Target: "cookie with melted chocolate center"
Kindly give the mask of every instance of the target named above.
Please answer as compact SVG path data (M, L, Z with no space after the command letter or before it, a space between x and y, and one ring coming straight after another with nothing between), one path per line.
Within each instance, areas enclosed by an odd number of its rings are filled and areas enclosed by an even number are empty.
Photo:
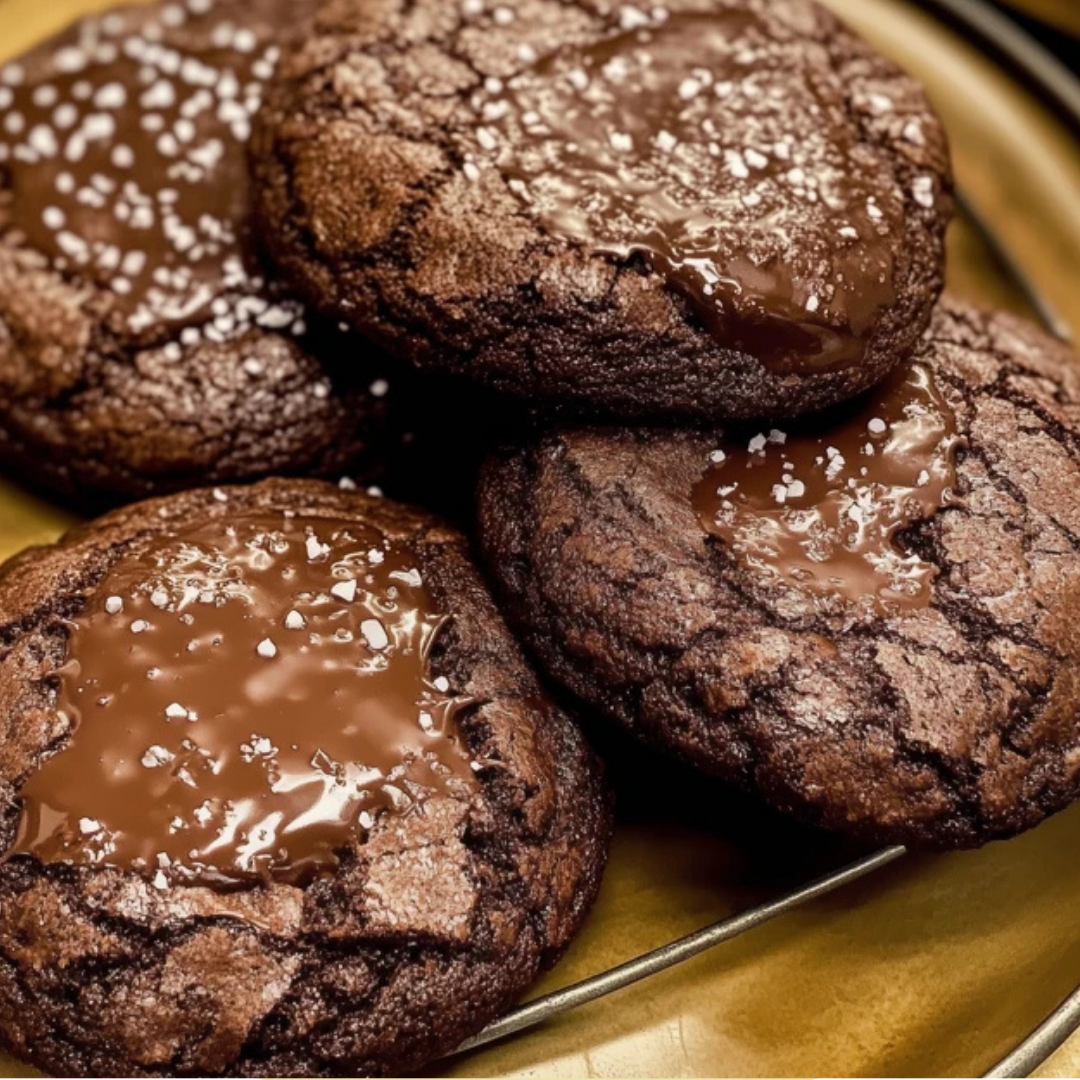
M481 538L510 618L551 676L636 736L818 825L872 842L962 848L1018 833L1067 805L1080 793L1080 637L1074 616L1080 597L1080 520L1073 495L1080 480L1080 369L1072 352L1023 320L946 301L935 315L927 342L906 367L857 402L800 422L710 431L588 428L554 430L489 462L481 487Z
M514 0L497 6L445 0L337 0L321 5L313 33L285 58L258 119L253 143L258 203L273 258L306 299L425 367L439 368L553 408L649 419L793 416L844 401L876 382L914 349L942 287L943 235L952 207L948 153L942 128L920 87L811 0L676 0L658 5L604 5L585 0Z
M285 473L371 476L401 439L397 378L387 381L387 363L373 347L309 315L267 275L250 220L246 148L251 119L281 48L314 8L311 0L187 0L128 8L90 17L0 69L0 460L22 477L89 504L114 502L179 488Z
M0 574L0 783L4 792L0 884L0 1040L15 1054L57 1075L407 1075L455 1047L513 1001L566 946L596 895L610 827L609 803L596 761L568 717L544 696L471 564L463 537L423 513L312 481L280 480L251 487L192 491L118 511L11 562Z

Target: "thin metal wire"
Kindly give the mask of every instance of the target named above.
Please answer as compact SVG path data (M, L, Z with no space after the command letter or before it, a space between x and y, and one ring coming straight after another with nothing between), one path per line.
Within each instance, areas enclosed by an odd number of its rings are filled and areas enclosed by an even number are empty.
M1080 987L1078 987L1029 1037L983 1076L988 1077L1027 1077L1040 1066L1080 1028Z
M897 860L907 852L904 847L890 847L869 855L781 897L715 923L599 974L547 995L513 1010L461 1046L459 1052L471 1050L548 1021L555 1016L629 986L643 979L671 968L716 946L870 874Z

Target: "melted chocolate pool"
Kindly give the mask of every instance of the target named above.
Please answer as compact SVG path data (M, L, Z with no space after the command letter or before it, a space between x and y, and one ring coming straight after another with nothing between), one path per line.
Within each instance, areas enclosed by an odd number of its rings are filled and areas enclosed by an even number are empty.
M350 847L380 813L411 813L435 792L467 797L475 780L455 730L462 703L429 669L430 650L447 618L437 611L410 550L373 529L347 520L248 514L171 534L115 564L72 625L66 662L59 674L56 708L75 723L72 737L24 784L19 832L11 851L44 861L142 870L162 886L179 881L229 886L267 877L299 884L336 865L340 850Z
M935 568L914 554L905 553L895 544L897 533L947 506L956 482L955 455L959 442L954 414L936 386L930 369L915 363L893 374L842 419L815 417L785 431L760 432L743 441L729 440L713 453L711 466L695 489L694 502L704 529L721 540L746 567L781 577L811 593L836 596L886 614L928 606Z

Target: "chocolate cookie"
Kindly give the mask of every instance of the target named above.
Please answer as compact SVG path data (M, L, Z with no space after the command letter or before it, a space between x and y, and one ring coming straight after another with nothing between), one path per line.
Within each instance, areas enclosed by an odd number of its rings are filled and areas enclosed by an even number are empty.
M594 410L631 418L721 418L799 414L844 400L874 383L915 348L942 285L943 235L952 207L948 153L942 128L918 85L811 0L673 0L660 6L608 5L588 0L332 0L319 8L315 31L284 59L257 121L253 144L258 202L272 256L306 299L425 367L442 368L545 405Z
M873 841L961 848L1019 832L1068 804L1080 791L1080 520L1074 493L1080 483L1080 371L1074 354L1024 321L947 302L936 314L926 343L910 363L865 397L832 413L789 424L705 432L584 428L551 433L490 463L481 485L481 532L510 617L552 676L634 734L821 826Z
M12 1052L57 1075L405 1075L456 1046L509 1004L565 947L596 895L609 829L609 807L596 761L567 717L544 696L470 563L464 538L422 513L311 481L270 481L254 487L194 491L126 508L11 562L0 576L0 781L4 796L0 913L0 1038Z
M92 504L194 485L252 478L271 472L370 474L396 438L396 425L388 410L386 369L376 350L337 328L312 321L298 302L283 295L262 269L250 224L246 148L251 118L283 42L313 6L311 0L188 0L120 10L88 19L0 70L0 459L21 476Z

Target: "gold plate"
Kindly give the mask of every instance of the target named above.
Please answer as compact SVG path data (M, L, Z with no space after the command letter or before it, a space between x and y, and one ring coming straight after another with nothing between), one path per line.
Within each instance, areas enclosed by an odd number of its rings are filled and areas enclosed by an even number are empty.
M1080 805L1020 839L972 853L904 859L866 880L645 982L564 1015L542 1027L446 1064L451 1076L639 1076L978 1075L1015 1046L1080 982L1080 926L1076 914L1080 883ZM975 46L906 0L830 0L834 8L928 85L952 135L959 182L1017 262L1068 324L1080 331L1080 152L1075 133ZM694 793L641 765L624 768L624 811L600 902L586 930L537 993L568 984L790 888L837 863L839 853L798 833L763 825L751 812L707 789ZM1026 304L974 230L961 223L952 232L950 278L955 292L1024 311ZM108 6L103 0L0 0L0 60L14 54L82 12ZM55 536L71 521L63 513L0 480L0 557ZM1080 1068L1079 1036L1060 1050L1038 1075L1075 1076ZM0 1057L0 1077L35 1074Z

